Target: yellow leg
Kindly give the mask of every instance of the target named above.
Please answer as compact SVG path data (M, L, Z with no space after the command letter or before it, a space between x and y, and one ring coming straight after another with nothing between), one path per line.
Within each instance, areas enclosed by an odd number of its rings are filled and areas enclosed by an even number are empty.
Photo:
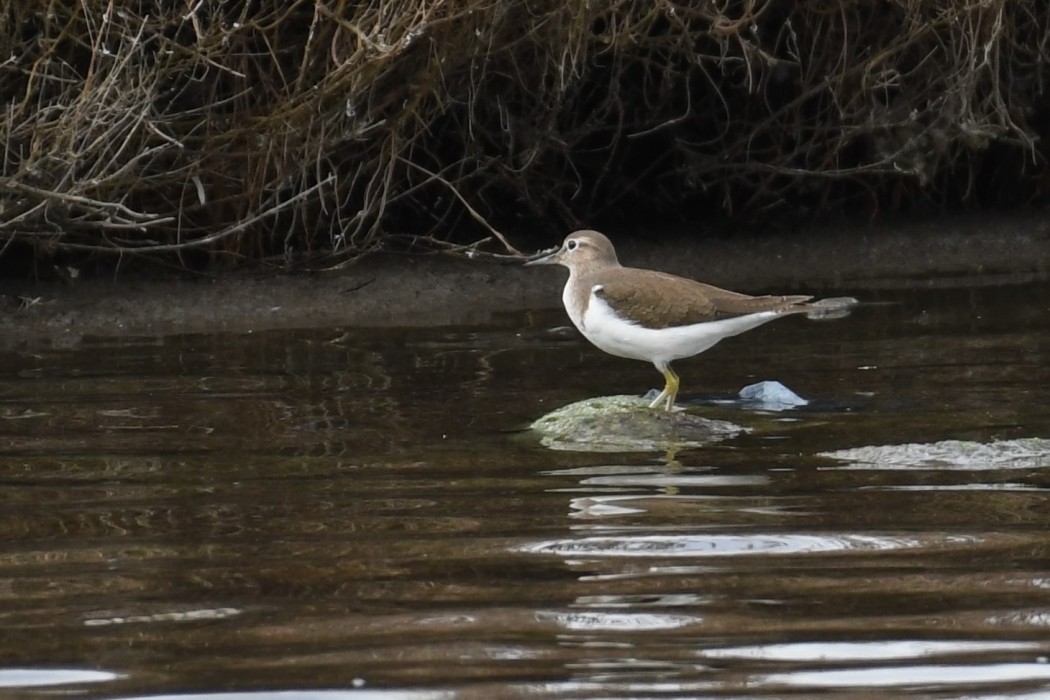
M651 403L649 407L655 408L663 403L666 411L670 412L674 404L680 385L680 381L678 376L668 364L657 364L656 367L663 375L665 379L665 387L657 397Z

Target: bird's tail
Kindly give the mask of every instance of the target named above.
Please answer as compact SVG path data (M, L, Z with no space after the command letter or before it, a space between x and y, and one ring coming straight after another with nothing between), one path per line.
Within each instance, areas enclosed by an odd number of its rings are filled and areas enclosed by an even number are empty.
M848 315L853 307L859 303L858 300L852 297L833 297L819 300L806 304L807 309L806 314L809 319L823 320L840 318Z

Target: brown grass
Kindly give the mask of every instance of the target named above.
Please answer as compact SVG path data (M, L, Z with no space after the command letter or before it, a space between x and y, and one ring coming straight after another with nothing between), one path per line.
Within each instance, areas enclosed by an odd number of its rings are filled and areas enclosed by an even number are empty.
M927 204L1021 203L1046 191L1046 66L1050 64L1050 10L1043 0L720 0L686 3L423 0L275 0L241 3L82 0L76 3L0 1L0 133L4 147L0 177L0 253L21 246L46 256L56 251L171 256L198 267L199 254L293 264L336 265L390 242L420 242L453 250L515 251L497 229L561 228L629 213L650 216L679 212L761 217L785 211L886 211Z

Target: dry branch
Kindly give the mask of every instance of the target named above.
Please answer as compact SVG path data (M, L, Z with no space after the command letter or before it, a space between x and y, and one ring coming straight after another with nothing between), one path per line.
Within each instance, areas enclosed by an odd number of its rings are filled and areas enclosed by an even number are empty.
M1041 0L889 0L877 4L826 0L747 0L565 3L548 0L391 0L351 3L340 0L270 0L236 3L89 0L46 5L0 0L0 140L0 255L21 244L37 250L170 255L194 249L229 256L336 265L390 241L413 236L443 250L477 251L479 233L496 254L517 252L500 230L568 226L627 211L648 215L679 210L749 216L783 210L888 209L925 203L1018 202L1046 192L1045 66L1050 65L1050 6Z

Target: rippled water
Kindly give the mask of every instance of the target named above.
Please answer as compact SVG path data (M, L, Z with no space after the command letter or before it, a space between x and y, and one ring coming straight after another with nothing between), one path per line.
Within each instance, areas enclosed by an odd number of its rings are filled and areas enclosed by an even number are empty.
M8 342L0 360L0 696L146 697L345 697L1050 697L1050 459L1031 438L1050 437L1050 286L1027 285L1002 288L851 292L873 302L837 322L778 321L679 364L684 396L712 415L753 429L722 443L675 453L581 453L546 450L522 426L558 405L600 394L643 392L661 381L652 366L602 355L568 329L561 311L508 317L487 327L386 331L353 329L129 340L83 340L68 347ZM775 378L812 401L805 409L765 413L727 401L746 383Z

